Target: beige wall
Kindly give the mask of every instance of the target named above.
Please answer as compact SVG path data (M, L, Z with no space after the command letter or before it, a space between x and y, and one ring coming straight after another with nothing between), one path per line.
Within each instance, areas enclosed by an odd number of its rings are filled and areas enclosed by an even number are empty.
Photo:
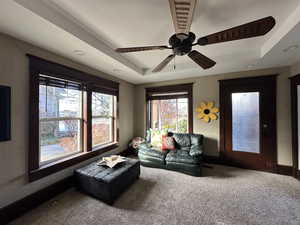
M204 134L206 138L205 145L205 154L217 156L219 151L219 121L214 121L208 124L197 119L196 118L195 108L203 101L215 101L217 106L219 106L219 87L218 80L243 77L265 75L279 74L278 78L277 97L277 120L278 150L277 148L278 156L278 163L284 165L292 165L291 134L290 107L290 89L288 77L290 76L290 68L276 68L264 70L243 72L202 77L192 79L188 79L142 85L136 86L135 103L135 136L143 136L146 127L145 120L146 122L145 91L145 87L154 86L159 86L183 83L189 83L194 82L193 91L194 99L193 97L194 119L194 132Z
M74 62L46 51L9 37L5 35L0 34L0 85L7 85L12 87L12 140L7 142L0 142L0 208L55 182L72 174L73 169L87 163L95 158L64 170L32 183L27 183L27 158L29 133L28 129L29 123L28 119L29 87L28 59L24 54L29 53L56 62L102 77L115 80L120 82L120 147L113 152L117 152L126 149L127 144L133 135L134 86L126 82Z

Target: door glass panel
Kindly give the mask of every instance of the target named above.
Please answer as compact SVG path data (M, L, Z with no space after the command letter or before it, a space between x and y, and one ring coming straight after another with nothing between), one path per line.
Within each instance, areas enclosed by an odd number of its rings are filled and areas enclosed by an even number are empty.
M249 92L247 93L232 93L232 150L237 151L255 153L260 153L260 133L259 102L259 92Z

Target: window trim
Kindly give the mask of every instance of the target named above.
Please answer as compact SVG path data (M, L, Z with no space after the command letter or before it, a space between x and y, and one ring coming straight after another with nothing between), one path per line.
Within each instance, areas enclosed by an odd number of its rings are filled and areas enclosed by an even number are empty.
M29 99L30 104L29 107L29 139L28 162L28 172L29 182L37 180L83 161L91 158L118 147L119 145L119 112L118 108L119 104L119 83L114 81L108 80L53 62L28 54L29 62L30 88ZM40 165L39 154L39 84L39 79L40 75L50 76L51 77L79 83L84 85L82 104L83 113L82 115L83 143L83 151L46 164ZM115 123L116 121L115 130L116 136L113 142L102 146L96 149L92 149L91 141L91 120L92 116L91 111L91 95L92 91L95 91L106 94L110 94L116 96L116 101L115 105L117 105Z
M147 130L151 128L151 116L150 101L153 100L170 99L187 98L188 100L188 125L189 133L193 133L193 83L188 83L184 84L174 85L155 87L150 87L146 88L146 128ZM176 92L181 94L175 95L170 95L170 93L176 93ZM167 95L162 95L165 94Z

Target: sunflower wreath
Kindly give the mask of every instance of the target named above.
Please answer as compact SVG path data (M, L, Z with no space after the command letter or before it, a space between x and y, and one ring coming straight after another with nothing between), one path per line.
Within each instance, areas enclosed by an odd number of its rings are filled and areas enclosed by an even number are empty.
M219 111L220 110L216 107L214 107L214 102L210 102L206 103L207 102L202 102L198 108L197 106L196 112L198 112L197 118L200 119L201 119L208 123L212 120L217 120L218 118L217 114Z

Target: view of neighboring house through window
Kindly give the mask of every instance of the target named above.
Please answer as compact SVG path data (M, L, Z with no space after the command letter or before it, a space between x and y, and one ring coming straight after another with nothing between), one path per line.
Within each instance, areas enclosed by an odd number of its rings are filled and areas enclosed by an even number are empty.
M39 84L39 114L40 140L39 138L40 146L40 162L41 164L71 155L82 151L82 94L83 94L82 90L78 90L68 87L67 82L59 79L57 84L44 81Z
M118 110L119 83L86 73L69 67L45 60L35 56L27 55L29 59L30 75L30 102L29 109L30 113L29 134L29 149L28 160L29 182L34 181L41 178L83 161L91 158L118 147L119 136L118 123Z
M181 133L186 133L189 131L188 126L188 98L179 98L177 99L169 99L155 100L151 100L150 104L151 110L151 128L163 129L167 129L170 131Z
M107 144L113 142L114 138L114 134L115 114L115 102L116 104L115 96L111 95L94 92L92 92L92 148L96 148L101 145Z

